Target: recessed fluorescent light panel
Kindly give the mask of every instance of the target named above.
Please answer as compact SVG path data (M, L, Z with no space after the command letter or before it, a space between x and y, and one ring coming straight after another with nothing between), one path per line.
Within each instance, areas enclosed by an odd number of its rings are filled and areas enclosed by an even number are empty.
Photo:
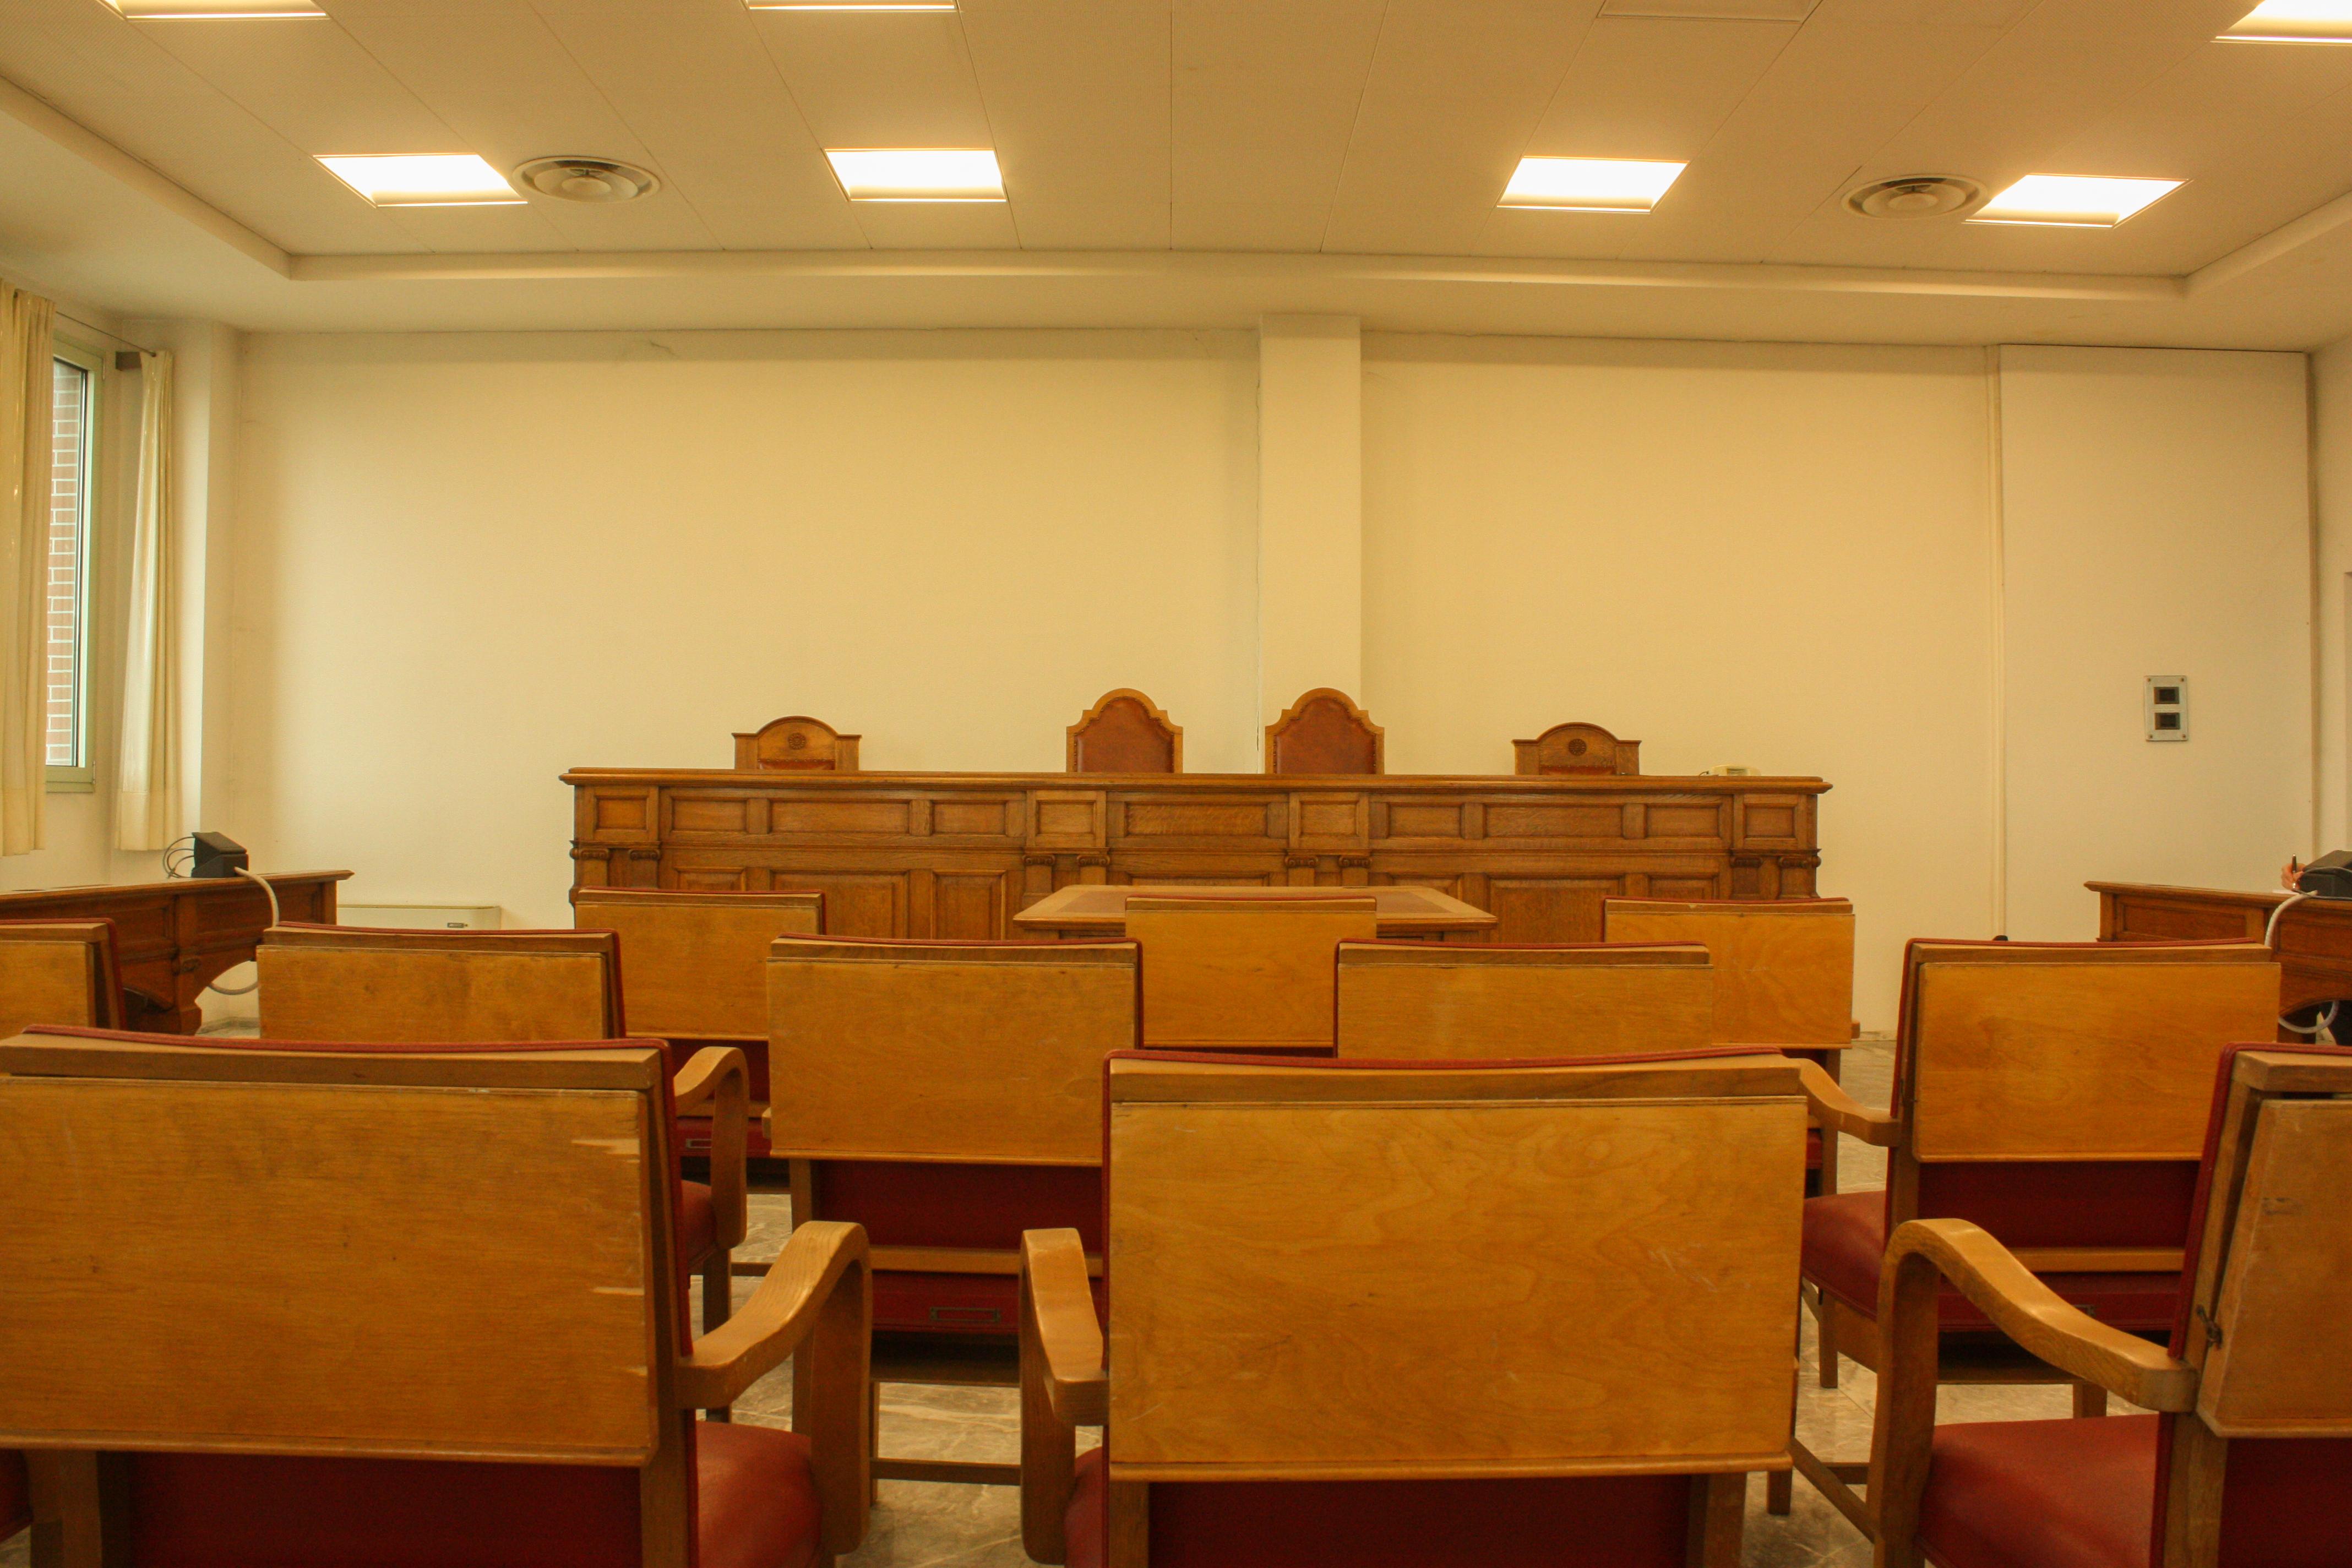
M1716 20L1805 21L1819 0L1605 0L1599 14L1604 16Z
M1534 156L1522 158L1501 200L1501 206L1615 213L1648 213L1686 166L1684 163L1586 159Z
M757 11L917 13L955 12L955 0L746 0L747 8Z
M992 150L922 149L827 150L826 155L846 194L855 201L923 202L1001 202L1005 199L996 156Z
M2242 41L2352 44L2352 0L2264 0L2220 37Z
M144 20L201 18L214 19L324 17L326 13L310 0L107 0L125 18Z
M1969 222L2109 228L2124 222L2179 186L2180 181L2140 178L2119 178L2034 174L2024 177L2000 193L1969 218Z
M489 205L520 205L524 200L495 168L475 154L320 156L318 161L345 184L379 207Z

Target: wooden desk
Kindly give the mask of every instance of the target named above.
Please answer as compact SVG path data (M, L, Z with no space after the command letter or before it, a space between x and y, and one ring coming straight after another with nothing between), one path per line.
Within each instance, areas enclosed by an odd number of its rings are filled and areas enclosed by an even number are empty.
M2262 942L2270 915L2287 896L2282 891L2248 892L2093 881L2084 885L2100 895L2100 941L2234 940ZM2352 995L2352 900L2302 900L2281 917L2274 944L2282 967L2282 1010L2287 1014ZM2308 1039L2282 1030L2281 1040Z
M1762 899L1812 896L1819 860L1818 799L1830 786L1816 778L1549 775L1483 776L802 773L587 768L562 775L575 792L575 885L725 889L815 889L826 893L828 931L840 935L995 939L1022 933L1013 917L1064 887L1145 883L1237 886L1425 887L1497 917L1492 936L1505 942L1599 942L1604 896Z
M0 920L107 919L114 921L121 970L129 1004L127 1023L131 1029L194 1034L202 1023L198 994L229 968L253 959L260 934L270 922L269 904L262 890L242 877L0 893ZM337 885L352 873L337 870L268 875L285 921L335 922Z
M1059 889L1013 916L1013 925L1022 931L1045 932L1056 937L1118 937L1125 934L1125 907L1130 896L1186 896L1203 892L1198 886L1133 884L1117 886L1076 884ZM1368 886L1360 890L1372 898L1381 937L1432 937L1462 940L1496 927L1497 918L1431 888L1408 885ZM1296 890L1285 888L1232 888L1210 889L1221 897L1279 899ZM1344 894L1351 890L1342 887L1333 891Z

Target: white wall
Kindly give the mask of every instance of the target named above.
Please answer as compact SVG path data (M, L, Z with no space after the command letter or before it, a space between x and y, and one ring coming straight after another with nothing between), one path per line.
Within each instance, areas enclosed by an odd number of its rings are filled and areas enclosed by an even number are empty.
M2312 836L2311 537L2304 355L2175 351L2010 348L2000 353L2008 687L2009 931L2019 938L2084 938L2095 933L2095 897L2081 886L2092 878L2235 888L2272 887L2289 854L2308 854ZM2142 710L2147 676L2189 677L2191 739L2184 743L2148 742Z
M1907 935L1983 935L1990 908L1990 552L1984 356L1969 351L1381 337L1368 340L1365 409L1368 705L1385 727L1394 771L1509 771L1508 742L1567 720L1591 721L1642 743L1644 773L1680 773L1724 764L1822 777L1821 890L1856 900L1859 1016L1875 1026L1891 1019L1898 945Z
M1188 764L1204 773L1257 766L1258 363L1247 335L1159 333L730 333L253 338L245 343L233 572L227 795L214 819L271 866L352 866L351 901L499 903L522 921L563 921L572 764L725 766L729 731L802 710L863 732L869 768L1056 769L1066 724L1107 687L1138 685L1185 724ZM1509 740L1580 718L1641 740L1653 774L1727 764L1824 776L1822 889L1854 897L1863 923L1857 1016L1888 1024L1903 939L1995 931L1996 742L2008 743L2015 934L2090 936L2089 876L2263 886L2309 815L2307 582L2294 551L2302 468L2298 357L2013 351L1998 383L1981 351L1367 337L1362 340L1361 697L1387 731L1391 771L1507 771ZM2198 685L2197 738L2168 750L2138 741L2137 683L2146 673L2188 673ZM2122 594L2108 555L2143 539L2171 563ZM1999 723L1995 627L2004 589L2011 625L2008 725ZM1995 460L2015 538L2000 574Z
M1205 772L1255 767L1255 353L1243 333L743 334L253 338L243 384L242 515L235 544L234 765L222 827L257 847L257 864L353 867L351 902L502 903L522 921L568 924L570 765L731 766L730 732L802 711L861 734L869 768L1058 770L1067 724L1107 688L1139 686L1187 725L1187 764Z
M2352 766L2347 766L2347 710L2352 709L2352 645L2347 645L2347 606L2352 606L2352 339L2311 356L2313 486L2315 515L2314 585L2315 736L2318 746L2316 836L2305 853L2352 847Z

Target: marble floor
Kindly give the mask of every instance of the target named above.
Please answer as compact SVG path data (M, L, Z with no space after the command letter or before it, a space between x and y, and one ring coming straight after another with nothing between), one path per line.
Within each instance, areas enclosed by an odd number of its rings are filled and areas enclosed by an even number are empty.
M1019 1544L1016 1488L885 1481L864 1547L843 1561L844 1568L1019 1568L1029 1562ZM1017 1395L1011 1390L892 1385L882 1393L882 1451L897 1456L1013 1462L1017 1459ZM1871 1555L1867 1542L1801 1478L1791 1515L1778 1519L1765 1513L1761 1481L1751 1479L1745 1563L1751 1568L1867 1568ZM1871 1373L1846 1361L1836 1390L1819 1388L1811 1322L1805 1320L1798 1417L1800 1433L1817 1454L1841 1458L1867 1458L1874 1379ZM1939 1416L1960 1421L2065 1416L2071 1409L2063 1388L1954 1387L1941 1391ZM1866 1041L1848 1054L1844 1078L1849 1091L1866 1104L1887 1103L1892 1057L1885 1041ZM782 1194L756 1194L751 1233L738 1258L772 1258L790 1226L789 1203ZM790 1384L787 1367L758 1384L736 1407L738 1420L789 1425ZM1841 1144L1840 1181L1844 1191L1884 1187L1885 1155L1847 1140ZM26 1568L28 1559L23 1536L0 1548L0 1568ZM756 1281L738 1279L739 1300Z

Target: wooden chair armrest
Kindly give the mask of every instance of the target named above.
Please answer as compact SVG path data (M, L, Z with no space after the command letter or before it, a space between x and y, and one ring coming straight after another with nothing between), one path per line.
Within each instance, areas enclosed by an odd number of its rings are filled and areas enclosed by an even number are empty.
M1083 1243L1076 1229L1024 1231L1021 1247L1020 1303L1022 1422L1021 1500L1024 1545L1036 1563L1060 1563L1067 1557L1065 1520L1074 1483L1076 1426L1104 1424L1108 1402L1102 1332L1097 1320Z
M1871 1110L1852 1098L1818 1063L1793 1058L1814 1119L1824 1129L1849 1135L1873 1146L1892 1149L1902 1142L1902 1123L1890 1114Z
M1990 1234L1965 1220L1913 1220L1897 1228L1886 1250L1880 1296L1881 1359L1867 1497L1877 1520L1881 1568L1919 1568L1916 1526L1930 1463L1941 1333L1938 1295L1947 1278L2016 1344L2056 1367L2152 1411L2178 1413L2194 1408L2199 1374L2156 1345L2097 1321L2058 1297Z
M711 1131L709 1173L717 1244L726 1250L742 1243L748 1231L748 1182L749 1072L743 1053L736 1047L709 1047L697 1051L672 1080L676 1110L682 1116L709 1106Z
M867 1237L861 1225L808 1220L795 1228L750 1300L722 1326L704 1335L677 1364L677 1404L685 1409L715 1409L730 1405L759 1379L791 1357L796 1383L806 1388L804 1430L811 1439L825 1553L835 1555L853 1551L864 1538L872 1495L869 1385L872 1308Z

